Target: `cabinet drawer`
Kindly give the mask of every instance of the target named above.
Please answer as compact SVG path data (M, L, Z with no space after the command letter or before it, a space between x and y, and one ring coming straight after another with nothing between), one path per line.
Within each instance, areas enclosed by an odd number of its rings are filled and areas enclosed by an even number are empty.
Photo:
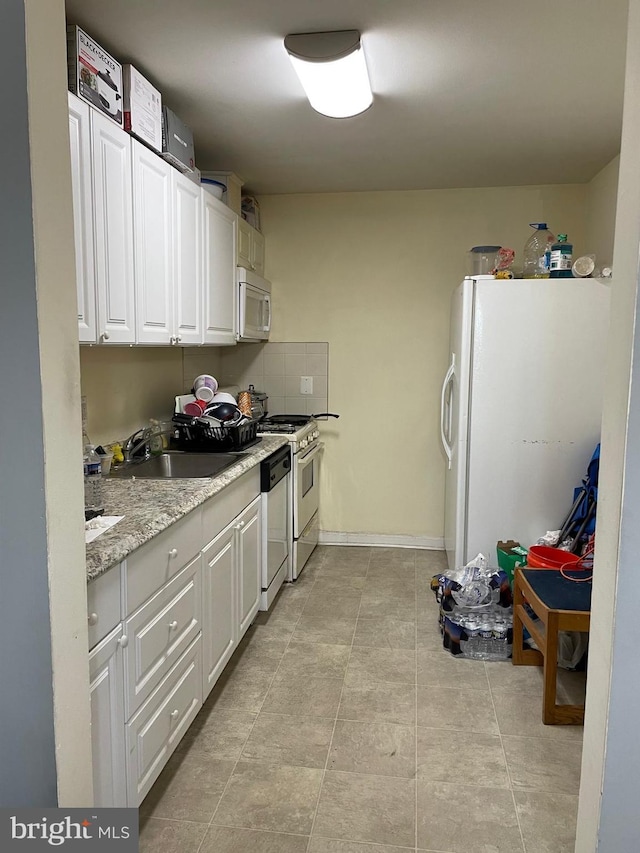
M260 480L259 467L258 465L218 494L206 502L202 507L203 541L205 547L260 494Z
M198 712L202 703L201 641L199 635L154 693L127 725L128 770L129 776L129 805L134 808L141 803Z
M125 615L131 614L170 579L200 551L202 542L202 525L201 512L199 507L174 524L129 556L126 561L125 580Z
M89 649L91 649L112 631L121 620L121 566L117 565L87 584L87 601L88 623Z
M125 631L128 641L125 651L125 661L127 708L127 717L135 712L156 687L178 658L201 630L201 612L202 602L200 557L198 556L125 622Z

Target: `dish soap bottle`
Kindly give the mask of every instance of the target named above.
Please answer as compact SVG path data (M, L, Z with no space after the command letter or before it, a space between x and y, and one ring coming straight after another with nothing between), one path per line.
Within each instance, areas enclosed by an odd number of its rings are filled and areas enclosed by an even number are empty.
M549 278L572 278L572 261L573 245L568 242L567 234L559 234L556 242L551 246L550 272Z
M534 278L548 278L550 273L549 266L551 247L556 238L547 228L547 223L530 223L530 227L535 229L525 244L523 256L523 278L527 279Z

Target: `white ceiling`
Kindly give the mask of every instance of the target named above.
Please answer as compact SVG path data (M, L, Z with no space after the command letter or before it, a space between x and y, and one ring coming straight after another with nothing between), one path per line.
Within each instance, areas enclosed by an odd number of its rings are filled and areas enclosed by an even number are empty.
M121 61L131 61L160 88L165 102L194 130L197 164L202 170L235 170L254 193L275 193L463 187L588 182L619 151L628 0L282 0L67 0L68 21L79 24ZM373 108L353 119L333 120L311 110L281 42L287 33L351 28L360 29L374 92Z

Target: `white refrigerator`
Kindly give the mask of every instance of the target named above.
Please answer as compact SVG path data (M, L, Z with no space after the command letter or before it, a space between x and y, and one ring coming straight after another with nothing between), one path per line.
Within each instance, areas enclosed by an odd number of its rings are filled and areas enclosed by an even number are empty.
M573 503L573 489L580 484L600 435L610 293L608 284L592 279L495 280L489 277L466 278L453 294L451 308L450 355L441 395L441 437L447 465L445 495L445 546L450 568L462 566L481 551L496 566L496 541L514 539L527 548L548 530L560 528Z

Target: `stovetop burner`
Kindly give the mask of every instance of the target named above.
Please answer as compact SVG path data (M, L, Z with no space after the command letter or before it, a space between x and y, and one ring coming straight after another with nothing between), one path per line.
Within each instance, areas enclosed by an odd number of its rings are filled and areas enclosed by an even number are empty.
M303 426L311 422L313 418L309 415L284 414L280 415L273 415L266 418L262 421L263 424L267 424L271 426L280 425L290 425L296 427Z
M274 423L269 420L258 422L257 429L258 433L280 433L287 434L294 433L297 429L296 425L285 423Z

